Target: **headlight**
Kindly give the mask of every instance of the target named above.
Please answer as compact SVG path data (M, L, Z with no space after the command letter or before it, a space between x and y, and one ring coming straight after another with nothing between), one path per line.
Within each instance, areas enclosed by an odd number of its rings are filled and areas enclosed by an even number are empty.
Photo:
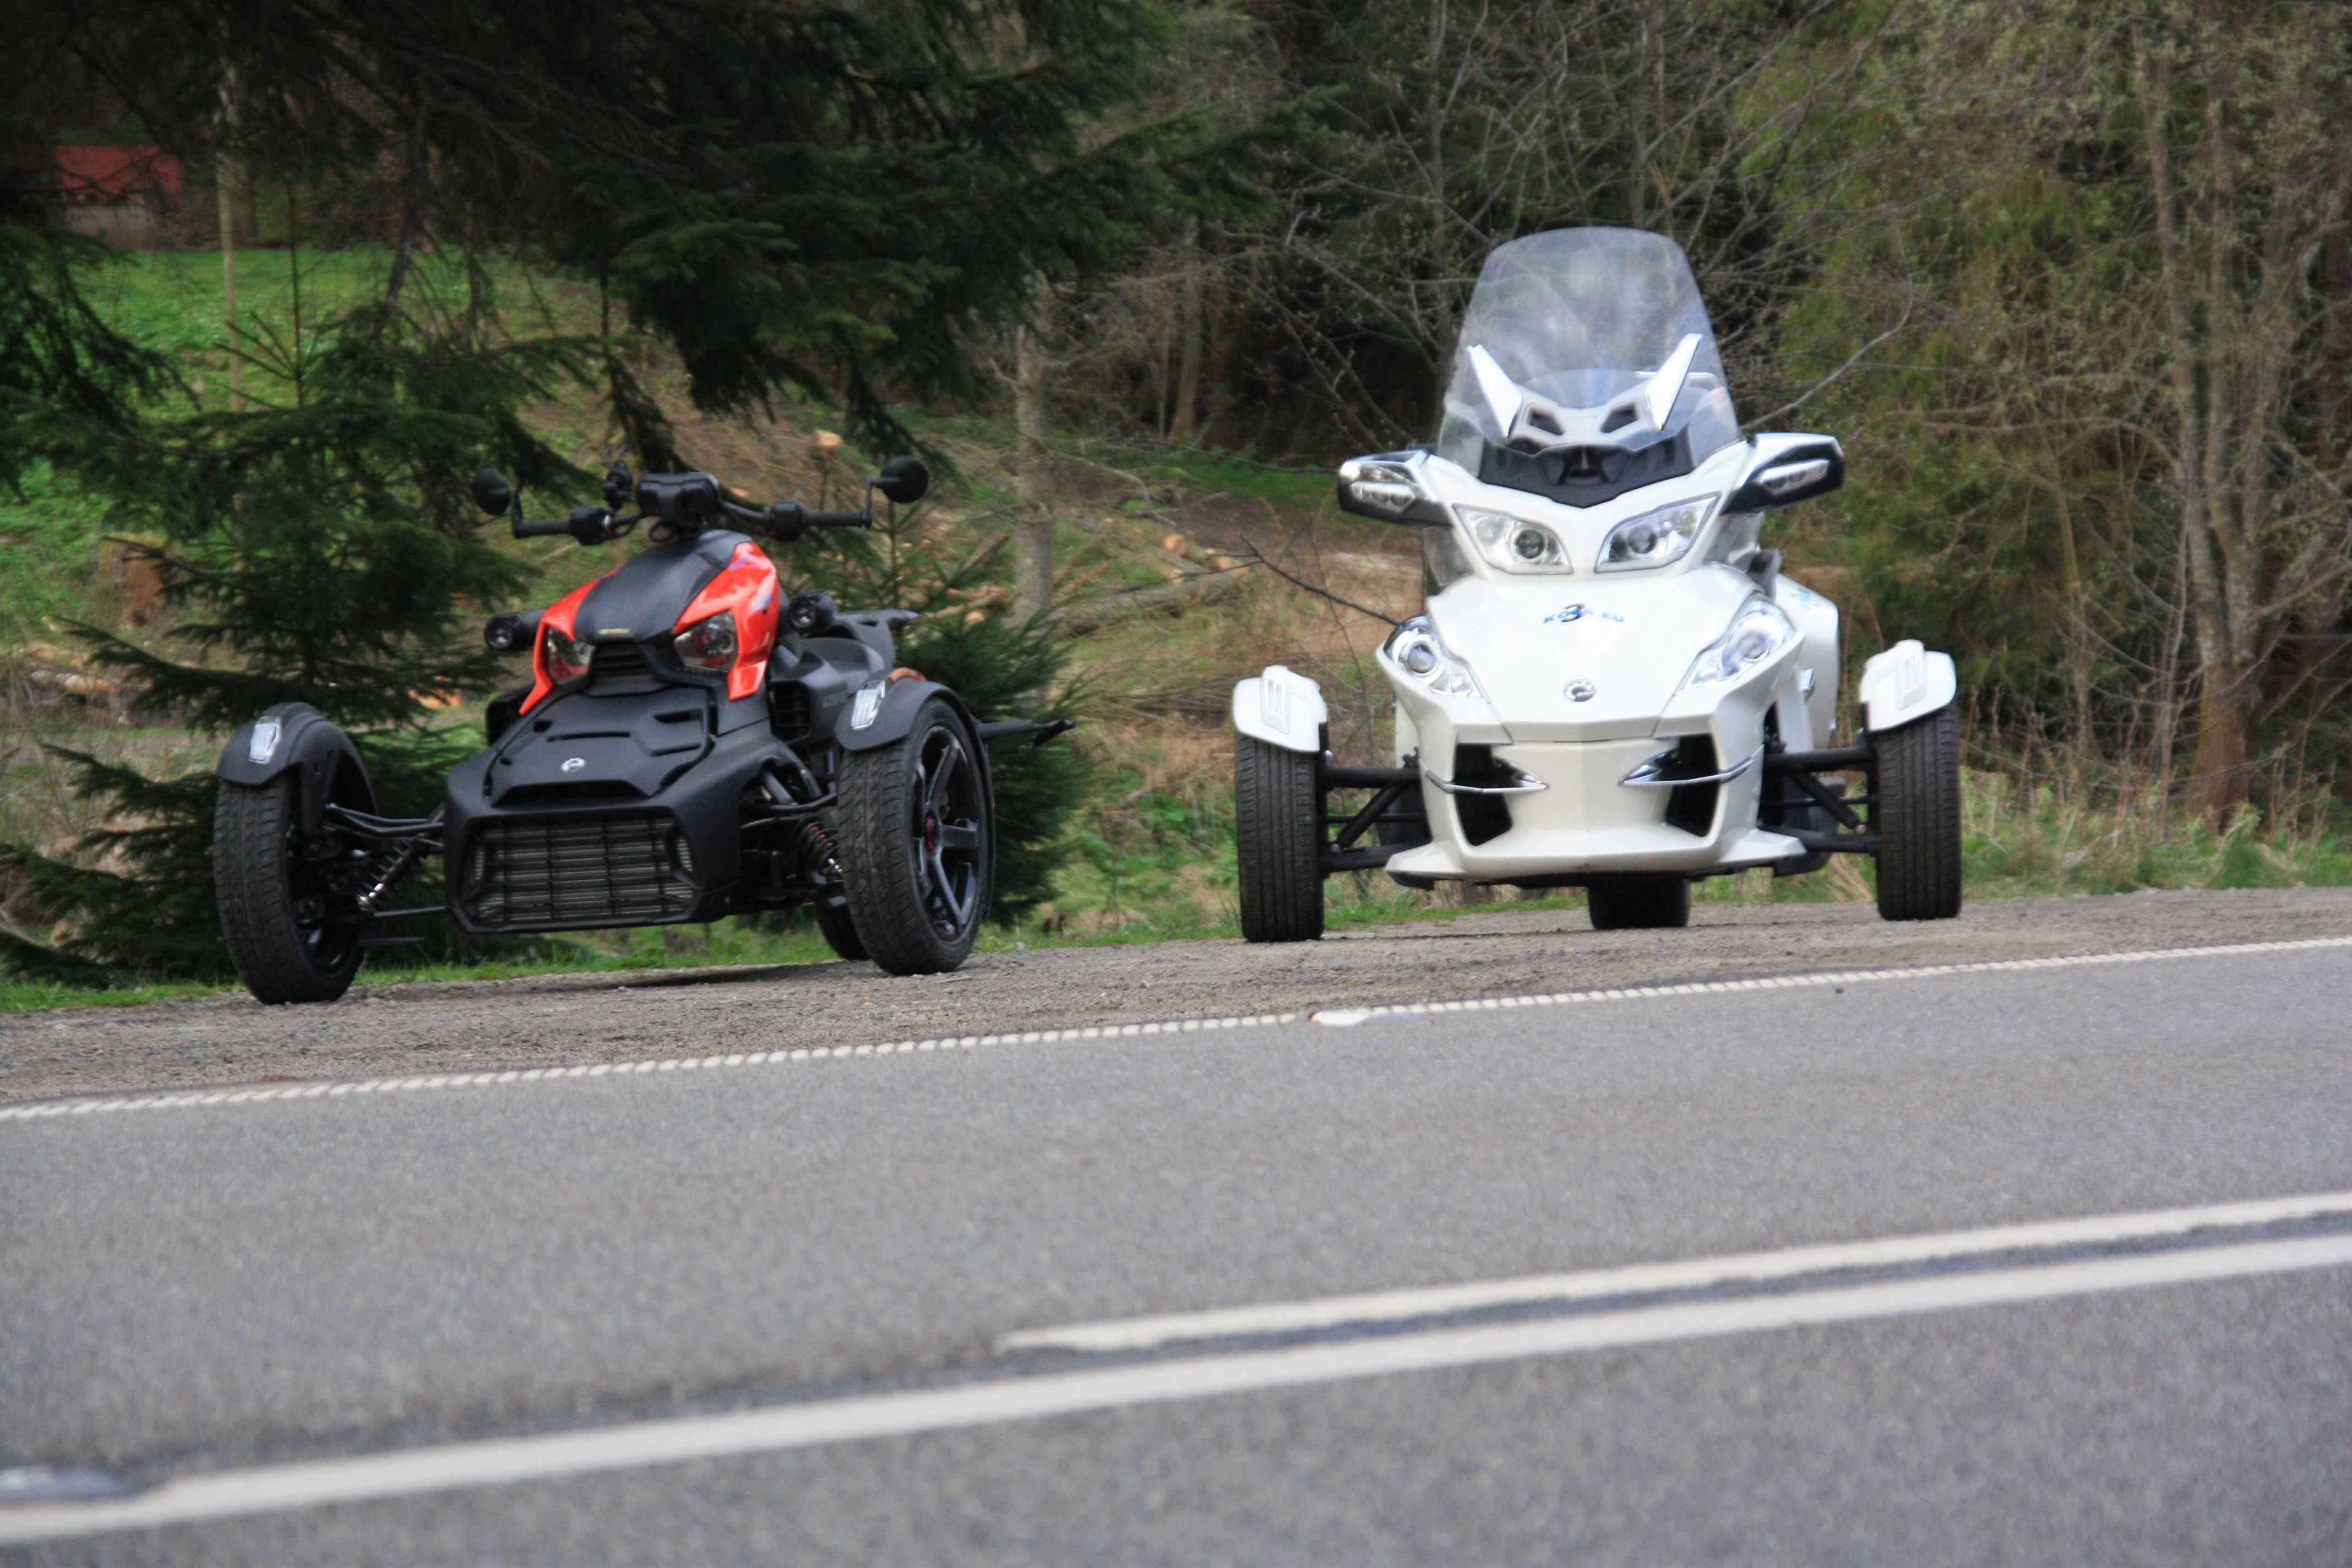
M1511 573L1571 574L1574 569L1560 538L1549 526L1505 513L1457 505L1454 511L1484 557L1499 569Z
M1691 550L1715 503L1715 497L1666 508L1627 520L1612 529L1602 543L1595 569L1601 572L1637 570L1659 567L1682 558Z
M1436 692L1475 697L1484 701L1486 696L1467 665L1444 647L1426 616L1416 616L1400 625L1382 646L1383 655L1411 677Z
M577 639L557 627L549 625L542 632L541 653L544 672L551 684L560 685L584 678L588 673L593 652L591 645Z
M680 659L688 666L711 670L727 670L735 661L738 641L732 612L722 611L686 628L674 637L674 646Z
M1726 632L1699 654L1685 679L1685 686L1695 687L1738 680L1789 647L1799 636L1790 617L1769 600L1752 596L1738 611Z

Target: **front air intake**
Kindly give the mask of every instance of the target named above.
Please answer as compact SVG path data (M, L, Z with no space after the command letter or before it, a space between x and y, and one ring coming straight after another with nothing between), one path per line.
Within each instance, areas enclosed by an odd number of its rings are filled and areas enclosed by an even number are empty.
M687 919L698 902L692 858L677 820L666 811L598 816L491 822L478 828L466 852L461 903L469 920L479 930L548 931L609 925L668 923Z

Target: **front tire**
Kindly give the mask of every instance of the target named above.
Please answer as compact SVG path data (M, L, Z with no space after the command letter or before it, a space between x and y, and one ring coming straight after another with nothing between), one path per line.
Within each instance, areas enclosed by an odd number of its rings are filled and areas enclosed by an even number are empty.
M299 778L291 771L261 786L221 782L218 787L213 854L217 909L226 947L237 972L256 999L268 1005L331 1002L346 993L362 960L358 925L328 923L325 892L303 852Z
M1236 835L1241 924L1244 939L1251 942L1284 942L1318 940L1326 926L1321 868L1323 801L1318 778L1318 759L1244 735L1238 737L1235 756Z
M887 973L900 975L952 972L968 957L992 896L993 816L976 742L949 702L932 696L918 710L908 734L899 742L843 756L839 776L841 837L838 842L848 913L864 954Z
M1686 878L1671 875L1628 875L1594 879L1587 888L1588 910L1593 928L1600 931L1683 928L1688 926L1691 908L1691 883Z
M1948 707L1929 717L1872 738L1876 773L1872 825L1878 834L1877 904L1883 918L1891 921L1946 920L1958 915L1962 903L1959 730L1956 710Z

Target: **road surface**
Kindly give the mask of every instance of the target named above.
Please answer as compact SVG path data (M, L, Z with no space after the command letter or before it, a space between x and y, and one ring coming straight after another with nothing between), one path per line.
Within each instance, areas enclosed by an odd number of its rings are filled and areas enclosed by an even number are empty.
M0 1105L0 1493L51 1500L0 1506L0 1558L36 1563L2347 1563L2352 1551L2352 918L2319 899L2236 921L2220 900L2202 951L2080 940L2081 956L1948 952L1848 966L1684 959L1671 983L1514 988L1511 1003L1378 1010L1342 993L1313 1017L1226 1014L1166 1028L1068 1024L887 1041L721 1040L615 1071L607 1053L428 1073ZM1458 1004L1478 988L1432 984L1388 1001ZM1122 950L1139 982L1157 950Z

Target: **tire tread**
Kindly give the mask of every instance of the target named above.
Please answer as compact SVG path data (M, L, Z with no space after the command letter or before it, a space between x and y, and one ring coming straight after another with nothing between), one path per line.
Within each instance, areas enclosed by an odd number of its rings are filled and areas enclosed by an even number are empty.
M298 780L289 773L262 786L220 783L215 806L213 858L217 911L228 952L241 979L257 1000L268 1005L334 1001L347 991L359 966L359 954L331 971L321 971L312 963L295 921L292 897L280 866L289 814L297 808Z
M1236 837L1241 921L1244 940L1255 943L1315 941L1324 933L1325 915L1321 858L1323 824L1318 759L1245 735L1237 737L1235 756Z
M945 704L933 697L917 713L908 737L886 746L843 754L837 779L841 833L837 841L848 911L865 955L887 973L900 975L943 973L957 969L970 953L980 921L961 942L951 943L939 937L925 909L908 844L913 770L908 761L912 749L932 726L935 709L948 716L977 767L979 743ZM992 855L983 858L980 889L981 919L985 920L993 885ZM993 824L989 820L982 827L992 853ZM983 811L992 816L992 802L983 802Z
M1881 837L1877 860L1877 903L1882 917L1892 921L1947 919L1958 915L1962 903L1961 830L1958 781L1959 729L1957 712L1949 708L1874 739L1877 773L1873 824Z

